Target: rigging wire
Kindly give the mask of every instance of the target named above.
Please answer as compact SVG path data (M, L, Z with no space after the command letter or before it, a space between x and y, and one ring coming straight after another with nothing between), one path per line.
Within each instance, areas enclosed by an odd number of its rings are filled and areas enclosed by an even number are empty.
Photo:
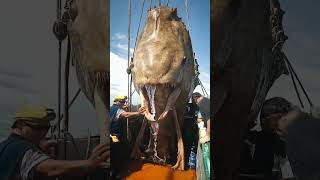
M129 0L129 4L128 9L129 13L127 14L129 15L128 22L128 70L130 71L126 71L128 72L128 95L129 103L128 101L129 106L128 107L130 112L132 109L132 96L135 91L133 92L132 93L132 88L133 78L131 74L131 65L133 62L134 53L135 51L138 38L140 30L141 22L145 4L145 0L143 0L142 7L141 5L141 10L139 20L138 29L136 35L134 47L134 50L132 54L132 58L130 58L130 41L131 23L131 0ZM127 118L127 139L129 139L129 121ZM151 9L152 1L152 0L151 0L150 7Z
M189 9L188 0L185 0L185 8L187 20L187 27L190 32L189 16Z
M199 78L198 80L200 85L203 93L205 96L206 97L210 98L209 97L209 96L203 84Z
M128 44L127 49L128 53L127 56L128 56L127 58L128 62L127 67L129 70L130 66L130 42L131 38L130 34L131 30L131 0L128 0ZM130 89L130 75L128 72L128 93L127 93L129 97L128 96L129 102L129 111L131 110Z
M131 0L128 0L128 48L127 46L128 54L128 64L127 68L129 69L130 67L130 40L131 24ZM130 86L132 78L131 77L129 72L128 75L128 96L129 102L128 102L129 104L128 109L130 113L131 110L131 97ZM127 134L126 134L127 136L127 140L129 140L129 120L127 117L126 122L127 130L126 128Z
M143 12L144 8L145 0L143 0L141 11L139 20L138 29L136 35L135 43L134 48L133 56L134 58L134 54L136 46L137 41L139 34L141 23Z
M70 109L73 104L82 91L81 91L80 87L75 94L70 102L69 101L68 109ZM53 133L56 129L58 125L57 126L57 122L52 128ZM57 118L62 119L63 119L64 115L63 113L59 115L61 116Z
M288 61L286 61L288 66L291 79L293 83L294 88L296 92L298 99L302 108L304 108L304 105L301 98L297 85L294 77L292 68L289 64Z
M61 76L62 70L61 72L62 47L62 40L58 39L58 88L57 86L58 94L58 104L57 111L58 115L57 124L58 128L58 132L57 136L60 137L60 132L61 126L60 128L61 119L59 118L61 113ZM56 13L56 17L57 21L61 21L61 13L62 9L61 4L62 3L61 0L57 0ZM56 128L56 127L52 128L51 129L51 135L53 136L55 132Z
M310 106L311 106L312 108L313 104L311 100L308 95L308 94L305 89L296 73L291 64L289 60L286 55L283 52L281 53L285 61L286 61L289 68L289 72L290 71L292 75L294 75L295 78L298 82L304 94L307 99ZM299 95L297 88L295 88L297 93L297 95L298 93ZM300 96L298 95L298 97L298 99ZM302 106L304 109L303 105ZM299 99L300 100L301 103L301 100Z
M133 53L132 54L132 58L130 59L129 56L128 57L128 68L130 68L131 67L130 62L130 60L131 60L131 63L133 63L134 53L135 52L138 39L140 31L141 23L144 10L145 2L147 1L143 0L141 8L141 12L140 13L138 27L135 40L134 49ZM132 96L134 92L132 92L132 82L133 84L132 75L131 77L128 73L128 76L130 76L130 81L128 77L128 84L129 84L128 86L130 90L128 92L130 93L128 93L130 100L129 108L131 111L131 108ZM131 26L131 22L130 22L129 21L129 26ZM131 10L130 11L131 13ZM130 20L131 21L131 18Z

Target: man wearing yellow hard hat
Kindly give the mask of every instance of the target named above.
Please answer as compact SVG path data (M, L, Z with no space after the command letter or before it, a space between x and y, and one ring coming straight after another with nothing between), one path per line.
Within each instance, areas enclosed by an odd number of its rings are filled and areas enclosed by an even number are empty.
M114 104L111 106L110 111L111 130L111 134L116 136L120 135L119 123L119 119L124 118L128 118L137 116L142 115L144 115L145 110L144 108L140 108L138 112L128 112L124 110L126 101L127 101L127 96L119 95L114 98Z
M51 145L56 144L52 141L43 141L50 127L50 121L54 120L56 116L54 110L44 107L24 107L15 113L13 119L14 121L11 127L12 128L12 132L7 139L0 143L0 180L33 180L42 179L49 176L52 177L66 175L81 175L102 166L102 164L109 154L109 150L105 144L97 146L88 160L71 161L61 160L55 160L45 153Z
M139 116L143 116L145 111L145 108L141 108L136 112L129 112L125 111L127 96L126 96L119 95L114 98L114 102L110 109L110 115L111 133L112 137L111 150L111 163L112 175L112 179L121 179L118 176L120 169L127 169L123 166L126 166L125 161L126 161L130 158L128 153L126 153L126 144L125 139L124 139L120 129L120 122L122 119L135 117Z

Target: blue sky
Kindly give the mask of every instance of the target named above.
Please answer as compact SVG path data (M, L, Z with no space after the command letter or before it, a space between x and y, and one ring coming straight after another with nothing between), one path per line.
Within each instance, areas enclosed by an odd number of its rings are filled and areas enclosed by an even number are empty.
M110 15L110 37L111 41L110 44L111 50L110 54L111 62L111 101L114 96L120 93L127 94L127 76L125 70L127 64L128 24L128 1L111 0L110 4L111 8ZM189 23L189 29L191 37L193 49L196 54L196 57L200 66L200 78L204 85L208 93L210 93L210 79L209 75L210 69L210 0L204 0L198 1L192 0L188 0ZM138 28L140 14L143 0L132 0L131 36L131 51L134 47L134 45ZM185 1L181 0L169 1L169 6L178 8L178 16L181 17L185 24L188 24L185 5ZM150 6L158 5L160 1L153 1L152 5L150 0L146 0L140 28L140 32L142 31L145 23L146 13ZM168 1L162 1L162 4L166 4ZM201 92L198 86L196 90ZM137 95L133 97L136 98L136 103L137 101Z

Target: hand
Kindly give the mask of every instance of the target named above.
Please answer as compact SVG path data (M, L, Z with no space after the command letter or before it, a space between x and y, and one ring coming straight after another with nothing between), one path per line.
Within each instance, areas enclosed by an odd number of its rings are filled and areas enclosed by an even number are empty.
M203 144L210 141L210 136L206 135L203 137L199 139L201 140L199 140L201 144Z
M91 167L95 168L96 167L101 167L103 166L103 162L109 158L110 156L110 146L106 144L101 144L97 146L93 149L93 150L91 155L89 159Z
M52 157L56 156L55 155L55 146L57 145L57 141L53 139L44 139L40 141L39 146L42 151L46 154Z
M144 114L146 110L146 108L144 107L140 107L138 111L139 114Z

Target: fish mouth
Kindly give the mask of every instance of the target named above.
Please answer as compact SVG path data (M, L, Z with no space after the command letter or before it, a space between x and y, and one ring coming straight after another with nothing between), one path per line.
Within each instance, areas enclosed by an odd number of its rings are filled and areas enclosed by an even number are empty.
M178 83L166 83L162 84L150 84L138 85L139 89L138 91L140 96L141 104L142 107L145 107L146 111L145 113L145 117L148 121L155 122L166 118L169 111L173 109L175 105L175 103L179 96L181 92L181 88L176 84Z

